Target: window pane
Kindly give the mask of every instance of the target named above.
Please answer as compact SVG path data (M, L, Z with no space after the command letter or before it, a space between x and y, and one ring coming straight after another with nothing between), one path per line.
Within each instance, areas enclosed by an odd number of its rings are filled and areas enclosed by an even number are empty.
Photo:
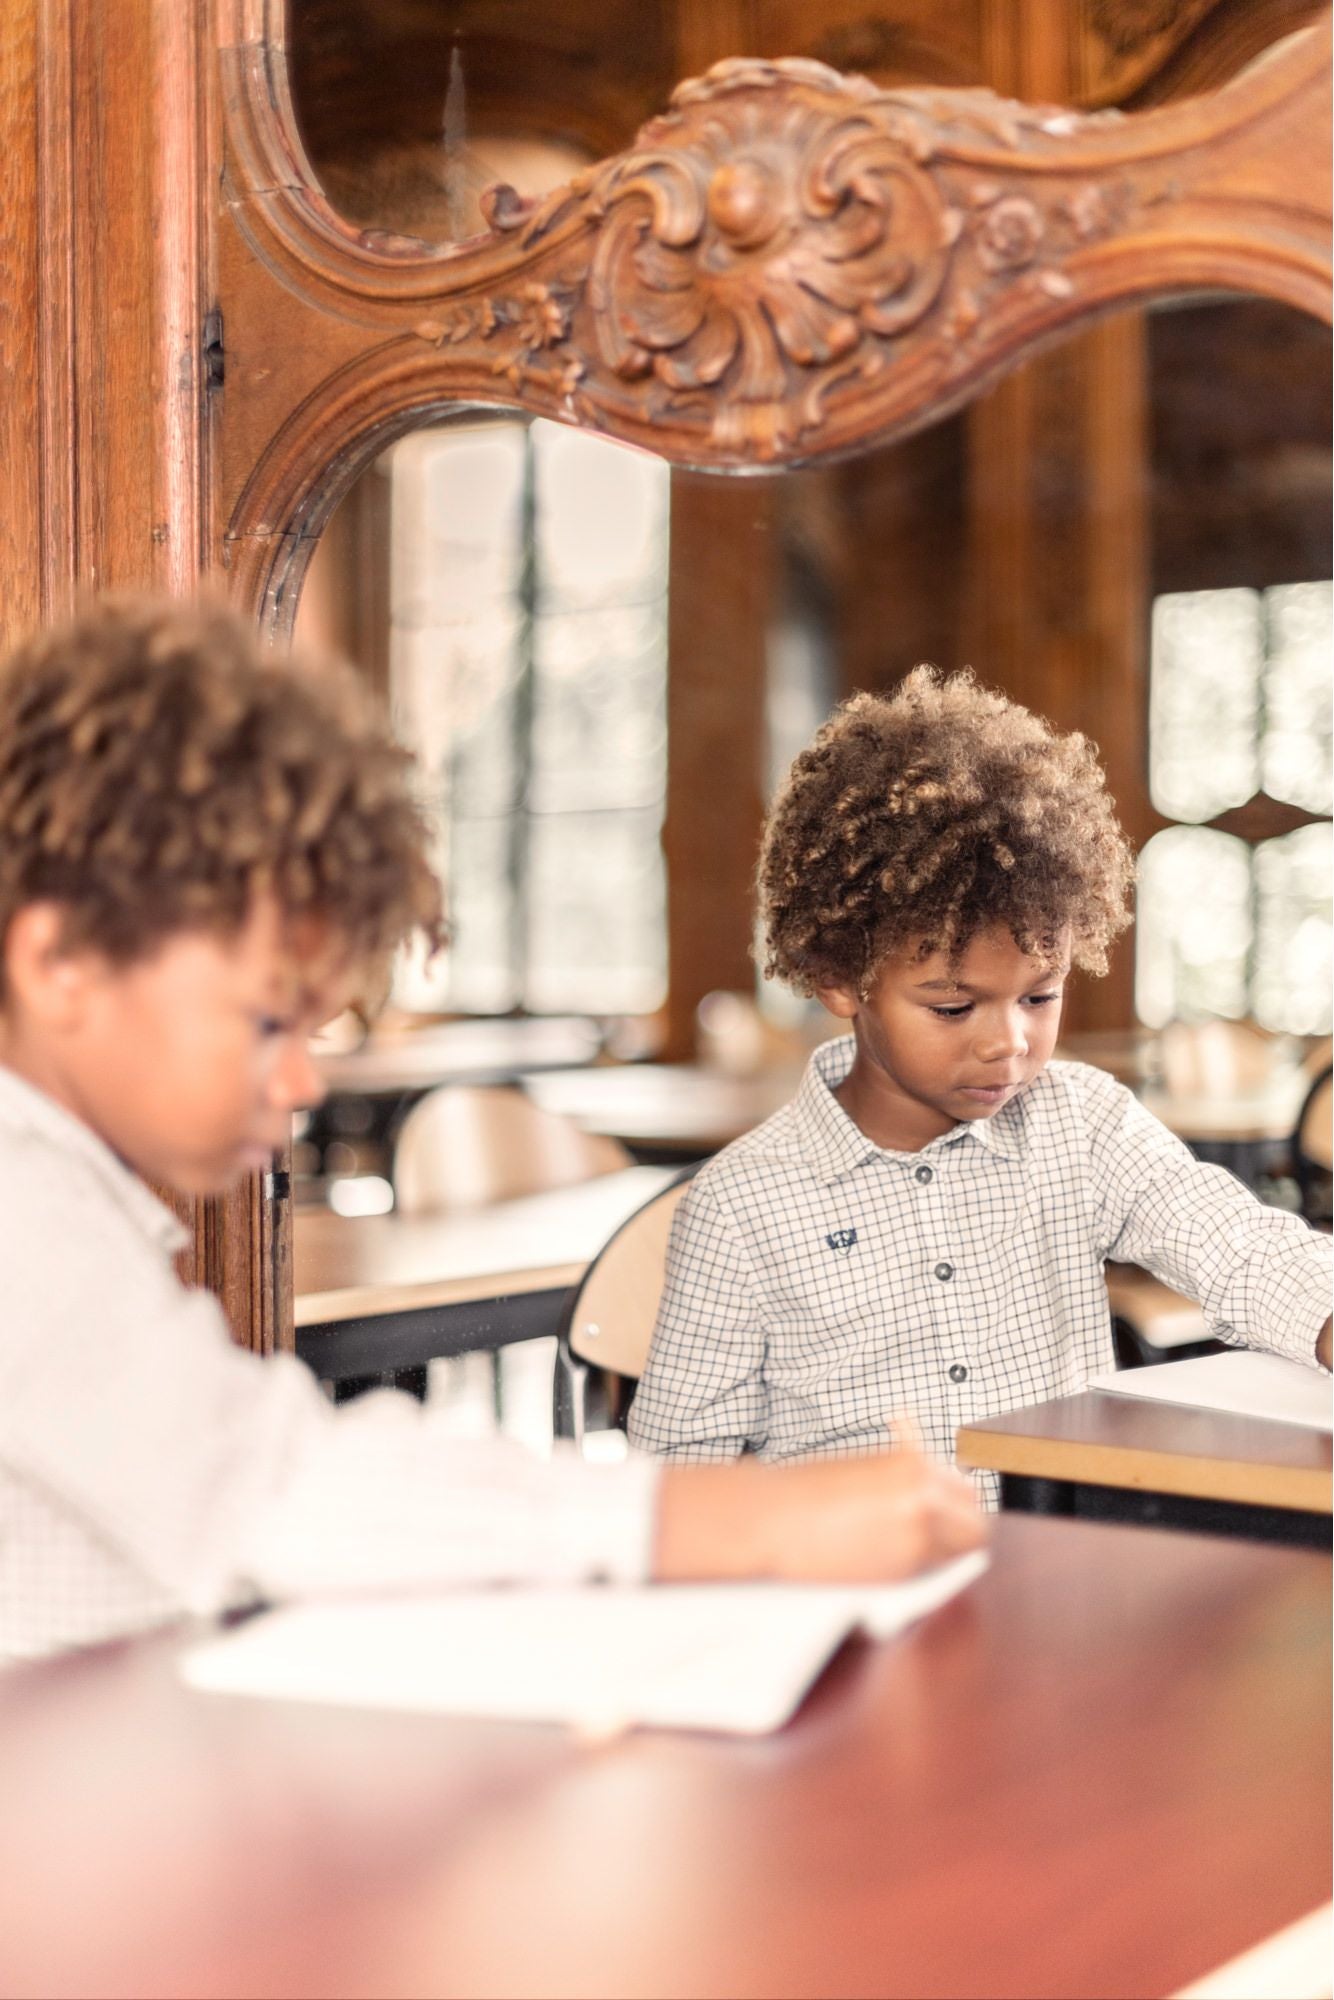
M513 816L493 819L456 819L451 827L448 878L453 939L448 956L450 1007L467 1012L506 1011L522 1003L517 972L516 930L518 922L515 845L519 823Z
M546 422L452 425L406 440L392 451L391 689L396 728L419 756L424 800L445 866L455 941L436 967L405 959L395 986L400 1002L483 1012L514 1007L632 1011L661 1004L665 967L663 864L659 841L666 777L668 469L656 460Z
M1261 844L1255 851L1257 906L1257 944L1253 1012L1263 1026L1299 1034L1322 1034L1331 1029L1331 839L1328 825L1315 825Z
M1172 1020L1211 1016L1240 1017L1247 1012L1248 961L1252 940L1250 852L1242 841L1213 830L1185 827L1165 830L1149 841L1140 855L1136 915L1136 1009L1142 1021L1157 1028Z
M465 624L391 631L392 718L399 740L412 746L433 800L465 814L496 812L517 804L523 780L514 718L522 667L521 618L506 607Z
M665 993L665 888L658 808L644 812L563 814L529 821L528 948L527 1005L536 1011L642 1012L660 1005Z
M1262 748L1264 790L1272 797L1324 814L1331 809L1331 621L1334 586L1324 582L1274 587L1265 593L1268 655L1264 680L1265 731Z
M654 603L547 616L536 620L530 806L536 812L642 807L664 799L666 769L666 597Z
M465 622L497 604L512 601L518 591L522 564L526 442L522 424L500 422L474 425L452 425L406 438L392 449L391 618L396 628Z
M1154 805L1165 818L1201 822L1248 801L1260 787L1257 740L1264 626L1259 595L1250 589L1165 594L1155 600L1152 611L1150 729L1150 792Z
M538 419L532 427L535 489L537 601L539 611L642 602L666 597L670 468L648 455Z

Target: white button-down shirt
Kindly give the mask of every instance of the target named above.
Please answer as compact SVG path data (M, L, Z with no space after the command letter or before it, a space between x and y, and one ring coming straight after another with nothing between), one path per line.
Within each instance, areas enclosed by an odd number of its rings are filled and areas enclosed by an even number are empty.
M649 1562L655 1466L642 1459L599 1468L564 1459L547 1464L507 1440L445 1441L430 1413L405 1396L379 1392L335 1410L301 1362L284 1355L265 1362L233 1345L215 1299L181 1287L170 1260L185 1238L174 1218L87 1127L10 1072L0 1067L0 1661L89 1643L245 1601L405 1583L643 1578Z
M890 1416L912 1414L933 1457L952 1463L959 1426L1083 1389L1091 1375L1115 1366L1103 1265L1108 1257L1141 1265L1200 1302L1211 1330L1222 1341L1269 1349L1314 1365L1317 1334L1330 1308L1330 1244L1297 1218L1263 1206L1226 1170L1201 1164L1111 1076L1085 1065L1054 1062L991 1118L960 1124L914 1154L877 1149L831 1094L850 1069L855 1043L846 1036L817 1049L793 1101L702 1169L677 1213L651 1355L630 1414L630 1439L641 1448L683 1459L722 1459L749 1449L768 1459L850 1454L884 1446ZM996 1476L979 1474L979 1494L994 1505Z

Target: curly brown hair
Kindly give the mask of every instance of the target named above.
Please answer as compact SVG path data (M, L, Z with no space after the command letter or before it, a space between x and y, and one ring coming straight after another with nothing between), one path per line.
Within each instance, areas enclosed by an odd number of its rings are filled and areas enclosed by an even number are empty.
M857 694L838 709L796 760L769 813L759 863L758 886L766 939L764 970L809 995L826 984L866 993L886 955L911 946L921 958L942 950L956 961L980 927L1001 922L1025 952L1055 961L1068 929L1073 963L1098 973L1106 970L1108 942L1126 925L1134 861L1114 814L1094 747L1081 734L1056 735L1043 720L960 672L946 678L925 665L908 674L891 697Z
M49 898L65 910L65 941L73 948L94 947L116 964L140 960L174 933L194 928L228 936L242 929L257 893L271 893L286 919L319 919L371 991L397 943L416 930L434 947L445 940L441 893L428 861L429 832L410 790L411 759L392 743L351 670L332 662L281 660L264 654L252 628L219 606L107 598L61 629L41 633L19 647L0 670L0 944L20 907Z

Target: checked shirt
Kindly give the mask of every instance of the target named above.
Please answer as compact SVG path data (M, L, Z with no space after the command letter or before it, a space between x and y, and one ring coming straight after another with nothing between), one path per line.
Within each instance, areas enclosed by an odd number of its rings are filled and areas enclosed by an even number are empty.
M1134 1262L1200 1302L1212 1333L1223 1342L1267 1349L1313 1365L1316 1337L1330 1307L1330 1244L1298 1218L1264 1206L1226 1170L1202 1164L1106 1072L1056 1061L991 1118L962 1123L913 1154L877 1149L831 1094L851 1066L855 1041L845 1036L816 1050L795 1099L700 1170L676 1217L652 1351L630 1415L630 1439L639 1448L683 1460L725 1459L749 1450L770 1461L883 1449L890 1417L911 1413L932 1456L951 1463L959 1426L1074 1392L1115 1364L1103 1260ZM996 1476L976 1474L980 1498L995 1505Z

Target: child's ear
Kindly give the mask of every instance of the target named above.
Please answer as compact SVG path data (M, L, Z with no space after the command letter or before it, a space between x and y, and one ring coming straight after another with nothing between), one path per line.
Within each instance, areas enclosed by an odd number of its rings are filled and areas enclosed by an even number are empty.
M822 985L816 988L816 996L825 1009L838 1018L846 1020L854 1020L860 1009L861 999L855 988L841 985Z
M93 967L89 952L71 951L67 945L65 912L57 902L40 901L24 905L12 918L4 940L5 990L32 1016L54 1028L74 1026L82 1015Z

